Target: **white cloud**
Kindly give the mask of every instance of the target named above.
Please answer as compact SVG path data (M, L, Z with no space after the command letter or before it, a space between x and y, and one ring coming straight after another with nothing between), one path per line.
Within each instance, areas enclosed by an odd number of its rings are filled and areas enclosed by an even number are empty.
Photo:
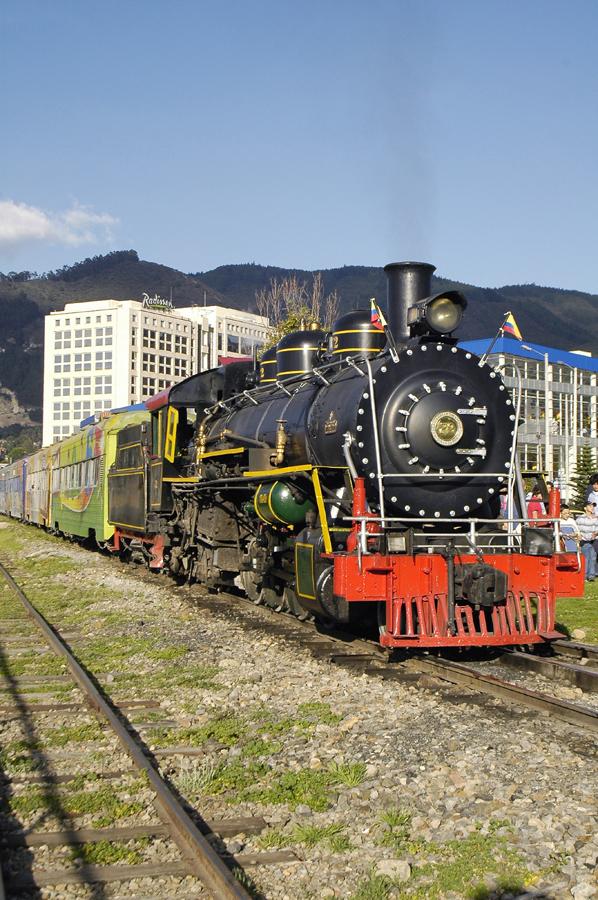
M69 245L92 244L110 240L112 236L112 227L118 223L118 219L106 213L96 213L88 207L75 203L65 212L48 212L39 208L10 200L0 201L0 247L15 249L21 245L39 242Z

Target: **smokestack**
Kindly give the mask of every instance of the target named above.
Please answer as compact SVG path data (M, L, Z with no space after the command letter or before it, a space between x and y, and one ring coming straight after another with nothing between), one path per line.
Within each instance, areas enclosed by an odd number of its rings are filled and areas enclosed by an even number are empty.
M427 263L410 262L388 263L384 268L388 278L387 293L387 302L388 322L390 330L397 342L406 342L410 336L407 318L409 308L432 293L431 284L432 275L436 267Z

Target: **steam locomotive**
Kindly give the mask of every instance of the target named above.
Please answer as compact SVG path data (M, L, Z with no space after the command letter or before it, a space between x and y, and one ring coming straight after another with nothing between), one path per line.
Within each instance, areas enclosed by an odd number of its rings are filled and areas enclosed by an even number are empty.
M104 496L101 533L69 518L69 533L96 539L102 546L215 588L224 585L241 587L252 600L320 620L377 629L381 645L391 648L537 644L562 636L555 629L555 598L583 593L583 572L577 555L561 551L557 491L552 499L552 525L540 529L526 520L524 492L516 456L518 410L497 371L458 345L454 335L468 303L458 291L431 292L433 265L397 262L384 267L388 278L388 330L375 327L369 310L355 310L338 318L329 336L315 327L289 334L264 355L257 369L251 362L237 362L195 375L146 401L142 410L130 410L91 426L94 437L80 436L102 459L95 479ZM53 513L68 496L59 470L47 500L46 526L66 531ZM507 518L500 517L500 488L508 492ZM0 475L0 511L5 510L3 479Z

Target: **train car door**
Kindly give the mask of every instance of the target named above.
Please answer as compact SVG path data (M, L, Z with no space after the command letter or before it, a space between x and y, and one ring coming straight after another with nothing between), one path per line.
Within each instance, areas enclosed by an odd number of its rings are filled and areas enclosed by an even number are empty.
M175 462L178 447L177 442L179 431L178 427L180 415L179 410L173 406L167 406L152 414L152 453L150 461L150 510L170 512L172 508L171 479L178 474Z
M147 502L146 488L147 480L147 453L145 445L146 424L142 423L125 427L118 432L115 462L108 473L108 496L109 522L121 528L142 532L146 532Z

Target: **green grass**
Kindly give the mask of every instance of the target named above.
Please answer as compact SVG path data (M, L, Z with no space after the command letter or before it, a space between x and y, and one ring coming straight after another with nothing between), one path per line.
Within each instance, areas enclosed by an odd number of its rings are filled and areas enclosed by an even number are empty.
M67 673L67 669L61 657L48 654L42 655L28 652L17 658L15 657L8 661L6 666L8 673L14 676L27 675L48 675L50 679L52 675L61 675Z
M241 717L229 712L215 718L204 725L182 729L152 729L148 734L148 739L159 744L163 747L183 744L193 746L201 746L209 740L213 740L227 747L235 746L247 734L247 724Z
M406 810L398 808L391 808L382 812L379 817L379 822L386 827L377 840L378 845L392 848L396 853L405 850L410 838L412 816L410 812Z
M585 642L592 643L598 643L598 581L586 584L583 598L561 598L557 600L556 609L557 630L563 631L570 636L573 630L577 628L583 629L586 633Z
M496 819L490 820L487 834L480 833L484 823L477 823L475 831L463 839L457 839L442 843L420 840L412 830L412 816L409 810L396 807L385 810L379 815L377 843L392 850L397 859L408 855L430 860L423 865L414 867L409 882L397 885L390 879L373 873L361 884L350 900L385 900L392 894L404 900L440 900L447 895L454 894L474 900L484 900L494 895L481 881L489 873L497 873L496 880L498 890L520 892L538 878L530 875L522 855L509 842L510 821Z
M386 900L390 897L390 892L393 886L391 881L388 878L372 873L360 883L355 893L351 895L350 900Z
M293 842L301 844L308 848L312 848L319 844L324 844L334 852L341 852L350 849L351 845L349 840L345 834L345 826L339 823L334 823L327 826L306 825L298 826L294 829L291 835Z
M328 770L331 777L331 783L339 785L342 784L349 787L355 787L362 783L365 777L366 769L366 765L362 763L348 763L340 764L332 763Z
M99 827L106 827L118 820L140 812L146 807L144 803L126 798L119 798L113 786L107 785L95 790L86 790L72 791L61 796L50 794L37 787L9 797L9 804L13 812L18 815L30 815L38 811L43 810L54 815L65 814L78 815L99 814L93 823ZM132 794L144 787L143 783L139 780L127 788L127 794Z
M97 722L93 722L70 726L65 726L49 729L45 734L43 738L44 745L50 747L64 747L72 743L76 743L90 741L98 741L103 739L105 735Z
M441 845L434 845L435 852L440 858L437 862L429 863L417 870L417 882L428 882L409 895L420 900L440 900L449 892L459 893L474 900L484 900L492 894L480 881L488 872L500 872L497 883L499 889L503 891L522 892L529 881L529 873L521 854L510 846L506 838L495 835L482 835L477 831L462 840L453 840Z
M268 785L256 786L244 792L244 798L250 802L255 802L265 804L286 804L293 810L299 805L305 805L315 811L324 811L330 806L330 795L329 788L331 783L329 773L324 770L316 771L308 769L303 769L296 772L273 773L273 777Z
M143 856L139 848L149 845L149 840L143 838L135 841L135 847L128 847L122 844L103 840L79 845L71 848L71 857L75 860L79 860L88 865L113 865L119 863L130 865L143 863Z
M340 823L334 823L327 826L308 825L301 825L288 832L273 828L268 830L259 837L258 842L259 847L265 850L281 849L299 844L311 849L320 843L335 853L345 852L351 848L350 839L345 835L346 826Z

